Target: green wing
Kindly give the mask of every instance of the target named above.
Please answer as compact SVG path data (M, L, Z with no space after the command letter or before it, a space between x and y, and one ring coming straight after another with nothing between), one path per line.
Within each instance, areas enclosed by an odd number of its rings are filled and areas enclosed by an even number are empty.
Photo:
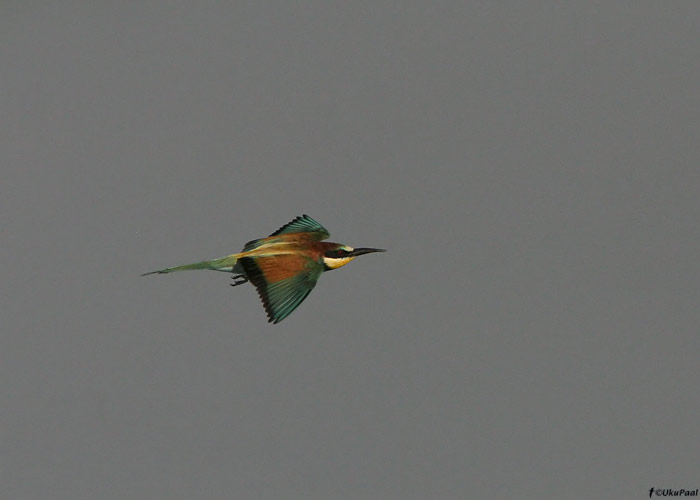
M300 233L308 233L307 239L314 241L320 241L330 237L330 232L308 215L305 214L297 217L271 234L268 238L280 235ZM268 241L267 237L250 241L244 246L242 252L246 252L254 249Z
M314 262L310 259L304 258L305 262L290 262L289 260L299 258L290 256L287 261L277 256L269 257L246 257L239 259L247 277L256 288L261 299L270 322L275 324L280 322L295 310L309 294L314 287L323 270L322 266Z
M305 214L297 217L293 220L286 224L270 235L271 236L275 236L283 234L302 233L316 233L312 239L319 241L330 237L330 233L320 224L308 215Z

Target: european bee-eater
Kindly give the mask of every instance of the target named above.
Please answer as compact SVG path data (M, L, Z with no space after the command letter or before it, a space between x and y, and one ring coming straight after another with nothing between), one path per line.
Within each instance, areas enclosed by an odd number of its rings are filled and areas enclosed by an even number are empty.
M237 286L250 281L256 288L265 308L269 321L276 324L285 318L300 305L314 287L322 272L336 269L347 264L359 255L375 252L384 252L385 250L373 248L353 248L343 244L321 241L330 237L329 232L316 221L307 215L303 215L296 218L267 237L248 242L240 253L235 253L221 258L149 272L141 276L187 270L206 269L234 273L232 286Z

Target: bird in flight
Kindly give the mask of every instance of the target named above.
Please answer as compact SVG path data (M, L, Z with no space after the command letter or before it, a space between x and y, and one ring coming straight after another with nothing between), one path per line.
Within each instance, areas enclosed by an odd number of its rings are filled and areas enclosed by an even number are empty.
M163 269L142 274L142 276L188 270L206 269L234 273L232 287L250 282L254 285L261 299L270 322L276 324L283 320L299 306L311 291L322 273L344 266L360 255L376 252L386 252L382 249L370 248L353 248L347 245L321 241L330 237L329 232L315 220L307 215L302 215L289 222L267 237L249 241L240 252L216 259Z

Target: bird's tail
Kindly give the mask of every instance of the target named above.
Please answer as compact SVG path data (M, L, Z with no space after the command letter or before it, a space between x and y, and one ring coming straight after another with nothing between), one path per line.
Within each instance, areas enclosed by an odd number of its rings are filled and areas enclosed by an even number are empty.
M236 254L235 254L212 260L198 262L190 264L172 267L145 273L140 276L145 276L153 274L162 274L187 270L197 270L202 269L224 271L231 272L238 261Z

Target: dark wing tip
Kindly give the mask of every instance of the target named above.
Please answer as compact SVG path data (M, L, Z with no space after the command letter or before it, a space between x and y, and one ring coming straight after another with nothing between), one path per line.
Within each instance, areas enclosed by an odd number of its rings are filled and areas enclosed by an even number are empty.
M287 223L282 226L277 230L271 234L269 235L272 236L276 236L280 234L288 227L300 221L304 221L311 218L306 214L303 214L303 215L295 217L293 220Z
M270 323L276 323L280 321L275 319L274 311L271 305L267 291L267 282L262 272L259 267L255 262L254 258L248 257L242 257L239 261L246 273L246 276L250 282L254 285L263 305Z

